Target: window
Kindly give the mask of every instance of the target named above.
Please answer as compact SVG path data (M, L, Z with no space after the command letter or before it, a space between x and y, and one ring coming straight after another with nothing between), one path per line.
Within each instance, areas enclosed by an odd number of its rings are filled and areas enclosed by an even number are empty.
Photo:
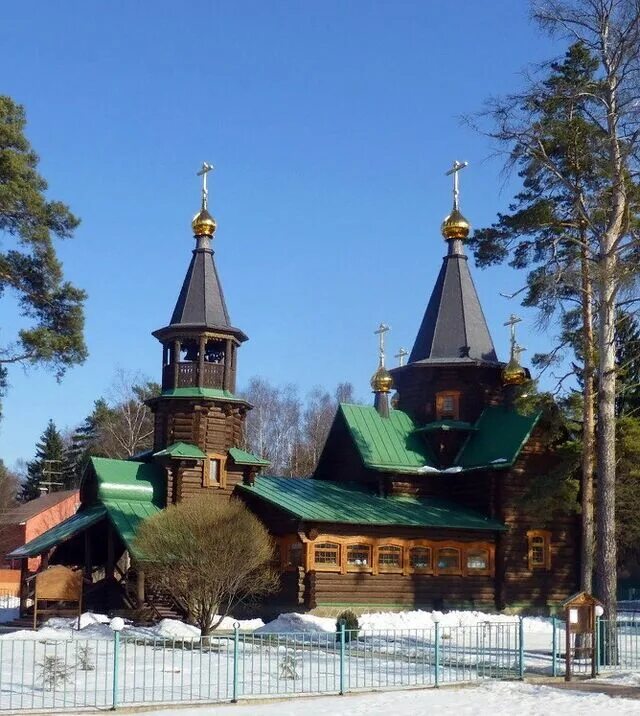
M286 568L291 569L296 569L303 565L303 547L302 543L297 542L289 545L287 552L287 559Z
M467 572L475 572L479 573L484 572L488 572L490 568L490 563L489 552L486 550L468 550L466 558Z
M453 548L440 548L437 553L437 568L438 574L458 574L461 572L460 559L460 550Z
M378 570L382 572L402 572L402 548L394 545L383 545L378 548Z
M409 560L410 566L413 570L422 572L431 571L432 567L432 552L430 547L414 547L409 550Z
M460 391L445 391L436 394L436 416L437 420L455 420L459 419L459 403Z
M219 454L209 454L205 463L204 474L204 487L221 488L226 487L226 474L225 470L226 464L226 456Z
M316 568L321 569L326 569L330 570L339 568L339 552L340 548L338 544L326 542L315 544L314 549L314 560Z
M528 543L528 561L530 570L540 569L549 570L551 566L550 532L546 530L534 530L527 533Z
M347 545L347 569L350 571L355 571L363 569L369 569L371 566L371 546L361 544Z

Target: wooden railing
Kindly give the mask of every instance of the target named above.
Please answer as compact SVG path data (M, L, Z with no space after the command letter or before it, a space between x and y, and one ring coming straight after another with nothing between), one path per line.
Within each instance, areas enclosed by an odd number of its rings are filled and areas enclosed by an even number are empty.
M174 370L175 366L173 364L165 365L163 370L162 389L174 388L199 387L198 373L199 374L199 362L178 362L177 380L174 385ZM205 363L203 365L203 371L201 387L212 388L223 388L224 376L224 365L220 363Z

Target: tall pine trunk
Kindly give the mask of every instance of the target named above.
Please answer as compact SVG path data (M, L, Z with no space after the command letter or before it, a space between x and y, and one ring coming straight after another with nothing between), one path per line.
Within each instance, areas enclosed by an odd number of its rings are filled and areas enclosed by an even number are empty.
M582 515L581 528L581 551L580 588L590 594L593 590L594 552L594 513L593 490L595 447L595 416L594 412L595 386L594 337L593 324L593 290L586 235L583 228L582 235L581 264L582 294L582 314L584 369L583 382L583 408L581 506Z

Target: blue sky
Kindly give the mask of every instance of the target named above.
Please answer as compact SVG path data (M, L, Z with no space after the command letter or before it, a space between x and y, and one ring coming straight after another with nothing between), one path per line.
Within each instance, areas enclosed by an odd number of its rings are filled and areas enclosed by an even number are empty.
M487 140L462 124L459 116L479 110L486 98L518 88L522 68L560 51L530 23L525 0L396 1L254 2L67 2L61 3L9 3L2 9L3 91L27 107L29 137L39 156L52 198L65 201L83 221L73 240L58 245L68 278L88 291L86 336L91 356L58 384L46 371L12 369L0 432L0 457L10 464L33 453L34 443L50 417L63 429L81 422L98 396L107 393L117 367L159 378L162 351L149 332L167 324L194 246L189 223L199 204L198 167L204 159L215 164L209 205L217 220L216 257L233 323L251 336L239 354L239 382L260 374L276 383L295 382L304 392L319 384L332 389L339 381L350 380L364 399L376 361L375 327L382 319L392 327L388 348L411 347L445 249L438 227L451 205L450 181L443 175L454 158L470 162L461 179L463 211L475 226L486 225L508 204L513 188ZM521 287L523 276L503 267L473 273L498 352L504 359L508 342L503 322L514 308L525 317L520 339L532 353L545 347L550 337L535 330L534 316L498 295ZM4 337L17 327L10 299L0 303Z

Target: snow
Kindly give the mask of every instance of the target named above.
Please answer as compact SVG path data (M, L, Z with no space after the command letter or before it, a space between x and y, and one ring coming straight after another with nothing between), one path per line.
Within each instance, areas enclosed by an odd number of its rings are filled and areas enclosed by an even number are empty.
M357 695L287 699L263 703L240 703L231 708L227 705L146 711L144 716L166 716L173 713L183 716L299 716L390 716L413 716L430 713L454 713L458 716L486 716L490 714L517 714L521 716L543 716L565 713L575 716L631 716L640 714L640 701L625 699L613 699L605 695L564 690L530 684L493 682L473 688L451 688L385 692Z

